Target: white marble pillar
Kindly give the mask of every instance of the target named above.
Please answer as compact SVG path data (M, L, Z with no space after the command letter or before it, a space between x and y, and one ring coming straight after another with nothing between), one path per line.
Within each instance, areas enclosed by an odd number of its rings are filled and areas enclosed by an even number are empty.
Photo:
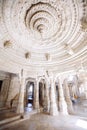
M51 89L50 100L50 115L57 116L59 114L58 111L56 100L55 90L54 86L55 88L55 83L53 77L51 77L50 80Z
M36 112L40 112L39 101L39 82L37 80L35 83L34 89L35 88L34 103L34 108L38 111Z
M26 76L24 70L22 70L21 75L19 78L20 78L20 84L19 97L17 109L17 113L24 113L24 96L25 82Z
M49 84L46 80L46 101L47 107L47 111L48 113L50 108L50 104L49 93Z
M85 78L84 81L84 99L86 99L87 101L87 78Z
M64 83L64 87L65 95L65 99L66 101L69 114L73 114L74 111L73 110L72 102L70 98L70 95L68 86L67 79L65 79L63 83Z
M75 93L76 98L80 97L79 96L79 89L78 82L78 78L76 74L74 81L76 87L74 88L76 88Z
M64 115L67 115L68 114L67 105L65 100L62 86L62 81L60 77L59 80L58 89L59 87L58 91L59 89L59 108L60 112Z

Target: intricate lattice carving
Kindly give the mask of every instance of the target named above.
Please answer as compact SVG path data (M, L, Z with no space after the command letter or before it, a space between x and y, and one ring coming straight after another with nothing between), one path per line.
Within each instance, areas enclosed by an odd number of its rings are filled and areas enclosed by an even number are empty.
M83 61L87 61L85 56L86 52L85 53L86 49L87 33L82 32L82 28L85 29L87 25L86 24L86 20L82 20L87 14L87 4L86 0L82 1L83 0L6 0L0 2L0 15L1 19L0 26L1 26L0 33L1 44L0 48L1 47L3 42L3 46L10 46L9 42L12 41L12 49L6 49L2 55L2 52L4 51L0 51L1 52L0 59L4 57L8 59L12 65L12 67L14 63L21 65L27 66L29 69L33 67L34 68L35 66L35 70L39 70L40 65L42 69L43 65L49 72L49 69L54 71L59 69L59 71L63 71L63 67L65 70L73 67L76 62L78 62L79 58L81 58L85 60ZM26 50L28 51L26 52L31 52L32 56L31 62L29 62L25 59L30 57L29 54L25 54ZM46 56L44 55L48 52L52 58L51 62L48 57L50 56ZM11 39L11 40L4 43L5 39ZM71 46L65 47L65 43L67 43ZM74 51L74 55L73 57L70 51ZM32 66L29 64L32 63ZM14 66L17 67L17 65ZM8 57L9 54L9 59ZM14 55L14 60L13 58Z
M56 10L54 6L48 3L39 2L39 3L31 5L29 9L26 11L25 22L26 26L36 39L40 39L45 40L55 36L59 30L60 26L62 22L61 19L61 15L60 11Z

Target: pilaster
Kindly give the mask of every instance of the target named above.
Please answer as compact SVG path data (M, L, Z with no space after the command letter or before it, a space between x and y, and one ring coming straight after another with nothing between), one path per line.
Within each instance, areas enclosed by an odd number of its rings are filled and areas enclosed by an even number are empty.
M66 101L65 100L62 86L62 81L60 77L59 79L59 86L58 84L59 88L59 107L60 111L62 114L67 115L68 114Z
M73 109L72 102L70 98L70 95L68 85L66 78L63 83L64 83L65 96L65 99L67 104L68 112L71 114L73 114Z
M24 92L25 86L26 74L23 69L22 71L21 69L21 74L19 78L20 82L20 88L19 93L19 97L17 109L17 113L24 113Z
M38 111L36 112L40 112L39 103L39 83L40 82L36 81L35 86L35 91L34 104L34 108Z
M51 77L50 80L51 89L50 100L51 100L50 103L50 115L57 116L59 114L58 111L56 100L55 90L54 86L55 88L55 83L53 77Z

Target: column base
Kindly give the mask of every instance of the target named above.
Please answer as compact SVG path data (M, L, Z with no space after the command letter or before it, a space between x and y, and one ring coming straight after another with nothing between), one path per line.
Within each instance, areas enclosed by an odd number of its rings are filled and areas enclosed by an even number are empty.
M67 99L66 98L66 102L69 115L70 114L74 114L74 111L73 106L71 100Z
M65 101L59 101L59 106L60 112L64 115L68 115L67 105Z
M70 114L74 114L74 111L72 107L70 106L68 106L68 113Z
M24 107L21 107L19 106L16 111L16 113L20 114L24 113Z
M55 116L59 115L58 108L57 110L57 105L56 104L51 106L50 107L50 115Z

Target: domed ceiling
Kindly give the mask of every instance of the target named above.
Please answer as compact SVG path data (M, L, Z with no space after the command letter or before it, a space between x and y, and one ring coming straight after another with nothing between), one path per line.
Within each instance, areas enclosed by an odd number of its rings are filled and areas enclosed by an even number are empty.
M50 71L55 72L59 72L71 70L77 70L80 66L81 62L83 64L84 68L87 68L87 1L85 0L0 0L0 69L8 71L17 72L22 68L23 68L31 72L36 72L42 70Z

